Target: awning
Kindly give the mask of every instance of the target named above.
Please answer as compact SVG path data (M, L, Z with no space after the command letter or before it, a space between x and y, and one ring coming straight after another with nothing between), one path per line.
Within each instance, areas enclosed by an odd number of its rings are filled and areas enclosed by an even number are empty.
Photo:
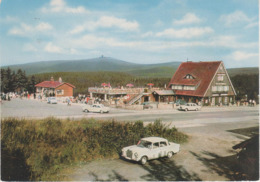
M174 90L155 90L154 93L160 95L167 95L167 96L171 95L175 95L176 94L172 91Z

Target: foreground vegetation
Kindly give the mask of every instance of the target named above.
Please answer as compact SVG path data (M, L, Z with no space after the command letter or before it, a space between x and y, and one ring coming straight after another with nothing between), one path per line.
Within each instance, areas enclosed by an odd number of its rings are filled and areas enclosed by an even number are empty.
M137 121L133 123L127 122L104 121L100 121L93 119L84 119L77 121L67 119L67 121L50 117L42 120L30 120L9 118L2 121L1 134L1 142L2 180L54 180L62 180L55 175L64 167L80 162L85 162L96 159L109 158L118 158L120 154L121 149L126 146L136 144L140 138L151 136L158 136L166 138L173 142L182 143L187 141L187 135L181 133L175 128L170 128L163 124L158 120L151 124L144 126L143 121Z

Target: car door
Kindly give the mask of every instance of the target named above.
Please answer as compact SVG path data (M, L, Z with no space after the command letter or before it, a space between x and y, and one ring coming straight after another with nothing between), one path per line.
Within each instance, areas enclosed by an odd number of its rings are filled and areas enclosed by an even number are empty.
M150 153L151 159L155 159L159 157L160 155L161 149L160 151L159 142L156 142L152 144L151 155Z
M160 144L160 148L161 152L160 150L161 154L160 152L161 156L162 157L167 156L168 150L168 146L166 141L161 141Z
M96 105L92 105L91 107L90 105L90 111L92 112L96 112Z

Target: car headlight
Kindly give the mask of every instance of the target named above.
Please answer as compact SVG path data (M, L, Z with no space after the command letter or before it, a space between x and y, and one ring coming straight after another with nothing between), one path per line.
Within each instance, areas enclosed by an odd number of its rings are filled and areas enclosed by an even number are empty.
M134 153L135 158L138 158L138 153Z

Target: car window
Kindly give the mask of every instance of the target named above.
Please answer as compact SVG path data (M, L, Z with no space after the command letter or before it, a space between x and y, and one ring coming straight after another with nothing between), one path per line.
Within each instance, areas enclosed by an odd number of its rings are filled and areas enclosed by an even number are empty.
M160 141L160 147L164 147L167 146L167 142L166 141L162 141L161 143Z
M159 142L155 142L157 143L153 143L153 149L160 147L159 146Z
M141 140L140 140L137 145L137 146L142 147L149 148L150 149L151 148L151 144L153 143L147 141Z

